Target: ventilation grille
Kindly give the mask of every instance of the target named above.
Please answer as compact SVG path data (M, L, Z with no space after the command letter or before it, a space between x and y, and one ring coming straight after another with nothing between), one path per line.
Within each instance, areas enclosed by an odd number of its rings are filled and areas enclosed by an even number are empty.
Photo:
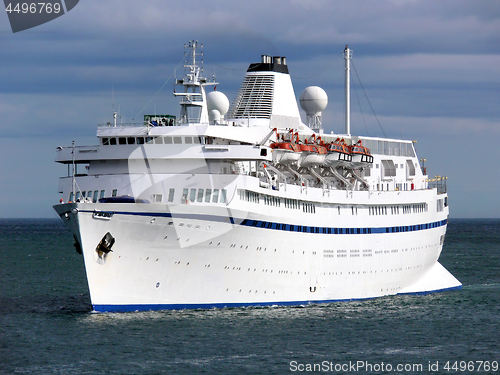
M274 85L274 75L250 75L245 77L237 97L230 111L230 118L264 118L268 119L271 117Z

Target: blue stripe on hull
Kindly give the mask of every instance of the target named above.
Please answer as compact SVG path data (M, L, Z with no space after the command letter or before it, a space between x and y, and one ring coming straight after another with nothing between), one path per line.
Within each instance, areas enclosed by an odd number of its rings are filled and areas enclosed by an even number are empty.
M297 306L323 303L342 302L367 300L381 297L368 297L366 298L338 299L326 300L291 301L271 302L236 303L220 303L198 304L147 304L125 305L93 305L93 310L96 312L126 312L147 311L170 310L197 309L225 308L238 307L252 307L275 306ZM453 290L462 289L462 285L454 287L446 288L436 290L407 293L400 293L400 295L422 295Z
M244 226L275 230L321 234L369 234L392 233L410 232L438 228L447 224L447 219L434 222L403 226L382 227L354 228L317 227L313 226L296 225L272 222L258 220L234 218L230 216L203 215L197 214L178 214L151 212L104 211L81 210L80 212L92 213L97 212L107 212L111 214L140 216L157 217L180 218L211 221L218 222L222 222Z

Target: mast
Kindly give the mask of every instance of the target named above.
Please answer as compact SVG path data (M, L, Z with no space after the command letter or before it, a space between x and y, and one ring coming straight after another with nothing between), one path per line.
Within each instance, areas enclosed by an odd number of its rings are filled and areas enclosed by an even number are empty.
M174 95L183 97L180 103L181 107L180 119L180 123L186 124L191 123L209 123L208 112L206 102L206 93L205 86L211 85L215 86L217 82L209 80L202 76L203 72L203 45L195 40L191 40L184 45L184 78L176 80L176 84L185 86L183 92L174 92Z
M345 111L345 130L346 134L350 136L350 61L352 57L352 52L349 48L347 43L344 50L345 68L345 93L346 97L345 104L346 104Z

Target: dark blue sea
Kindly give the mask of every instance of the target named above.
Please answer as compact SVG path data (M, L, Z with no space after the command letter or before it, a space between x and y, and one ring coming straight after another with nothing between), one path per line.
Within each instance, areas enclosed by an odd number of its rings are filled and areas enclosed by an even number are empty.
M72 236L59 221L55 220L0 220L0 374L10 374L264 374L321 373L344 374L350 373L453 374L500 373L497 366L500 359L500 220L450 220L441 263L463 283L464 289L427 295L386 297L372 300L294 307L243 308L107 314L92 314L82 257L74 251Z

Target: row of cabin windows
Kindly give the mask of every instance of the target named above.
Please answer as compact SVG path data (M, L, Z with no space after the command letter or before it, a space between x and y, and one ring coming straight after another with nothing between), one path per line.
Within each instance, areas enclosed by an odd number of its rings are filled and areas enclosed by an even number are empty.
M171 203L172 202L174 201L175 191L175 189L174 188L170 188L168 192L167 199L167 201ZM153 194L152 197L152 202L155 203L161 203L163 200L163 195L161 194Z
M201 202L210 203L227 203L227 189L208 189L184 188L183 191L181 201L183 203L194 202L203 203Z
M240 200L248 201L255 203L260 203L262 197L262 202L267 205L269 205L277 207L281 207L282 201L286 208L297 209L302 209L303 212L310 213L315 213L315 206L313 203L305 202L293 199L283 198L262 194L256 193L251 191L243 190L239 190L239 194Z
M208 137L200 136L149 136L145 137L102 137L101 140L102 145L113 145L158 144L223 144L244 145L248 145L251 143L242 142L207 136Z
M179 136L160 136L154 137L151 136L147 137L102 137L101 139L102 145L117 145L152 144L204 144L205 142L204 137L192 136L194 137L188 136L183 137Z
M392 215L399 215L400 213L405 214L415 213L426 212L428 211L428 207L427 203L417 203L419 204L403 205L399 205L381 206L383 205L375 206L369 206L369 215L388 215L389 213Z
M90 200L94 203L95 203L100 199L105 197L105 190L89 190L87 191L77 191L75 195L73 195L73 192L70 192L68 202ZM112 197L116 197L117 195L117 189L113 189L112 192Z

